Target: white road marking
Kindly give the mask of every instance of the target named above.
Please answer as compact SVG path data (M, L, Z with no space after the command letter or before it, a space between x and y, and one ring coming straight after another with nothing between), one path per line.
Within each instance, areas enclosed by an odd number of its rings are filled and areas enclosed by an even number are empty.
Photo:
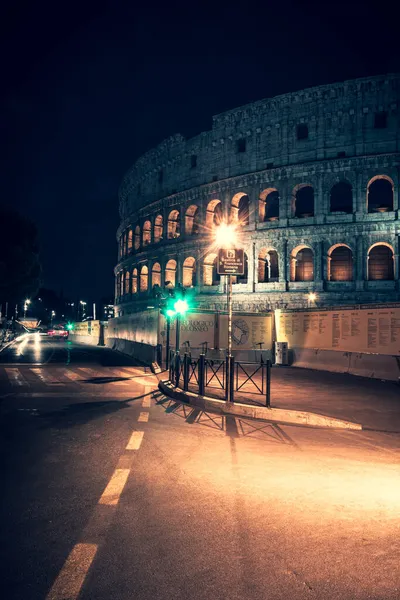
M138 422L148 422L149 418L149 413L147 412L141 412L138 419Z
M76 372L71 370L67 370L62 372L62 376L73 381L82 380L82 374Z
M144 398L143 397L142 406L144 408L150 408L151 406L151 396L149 395Z
M96 554L98 546L94 544L77 543L73 548L45 600L73 600L77 599L87 574Z
M99 504L115 505L118 504L119 499L125 485L131 469L116 469L113 474L99 501Z
M25 385L29 386L29 384L23 376L18 369L12 368L5 368L5 371L9 380L12 385L20 386L24 386Z
M140 447L143 439L144 433L145 432L139 431L134 431L131 436L129 441L126 447L126 450L138 450Z
M45 369L37 368L31 368L30 371L31 371L41 379L44 383L54 385L65 385L64 383L59 381L55 379L54 375L50 375Z

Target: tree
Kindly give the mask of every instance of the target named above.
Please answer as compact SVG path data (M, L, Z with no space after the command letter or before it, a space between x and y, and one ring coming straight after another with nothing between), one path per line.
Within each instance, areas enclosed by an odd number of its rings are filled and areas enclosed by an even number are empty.
M0 208L0 303L6 303L15 304L35 295L39 287L42 269L39 260L39 251L36 226L28 219L12 209Z

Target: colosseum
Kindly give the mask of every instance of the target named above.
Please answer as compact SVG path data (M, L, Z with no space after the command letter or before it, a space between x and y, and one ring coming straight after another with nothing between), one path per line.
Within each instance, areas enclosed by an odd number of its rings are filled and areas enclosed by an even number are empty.
M256 313L279 308L301 310L316 302L317 307L377 303L392 303L400 300L399 249L400 74L390 74L315 87L259 101L213 116L212 129L187 140L178 133L140 157L123 179L119 192L120 224L117 234L119 253L116 274L116 317L125 316L146 308L155 285L165 288L181 285L193 289L198 309L225 310L225 278L217 275L214 229L222 221L235 223L240 231L241 244L245 251L245 274L234 279L233 292L234 310Z

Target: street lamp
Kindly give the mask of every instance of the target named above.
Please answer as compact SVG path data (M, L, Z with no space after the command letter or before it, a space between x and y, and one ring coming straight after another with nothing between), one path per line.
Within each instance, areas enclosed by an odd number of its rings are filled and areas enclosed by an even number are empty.
M87 303L84 301L80 300L80 304L82 308L82 321L85 316L85 308Z
M313 302L315 302L317 297L316 293L312 292L311 292L307 295L308 303L308 307L310 308Z
M31 300L30 299L26 299L24 305L24 318L26 318L26 314L28 307L28 306L31 302Z
M55 311L53 309L51 312L51 327L53 324L53 319L56 315Z

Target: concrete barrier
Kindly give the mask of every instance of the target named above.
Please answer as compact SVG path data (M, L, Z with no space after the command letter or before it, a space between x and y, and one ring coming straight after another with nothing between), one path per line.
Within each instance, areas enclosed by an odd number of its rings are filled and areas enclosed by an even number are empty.
M292 365L297 367L308 368L319 370L323 370L340 373L349 373L350 357L351 353L341 351L325 350L309 348L302 348L294 347L292 350Z
M96 337L91 335L81 335L70 332L69 335L69 339L74 342L77 343L87 344L92 345L98 345L99 340L97 336Z
M176 388L168 381L159 381L159 390L166 395L180 402L187 403L202 409L224 414L231 414L235 416L256 419L284 424L298 425L327 428L361 430L363 425L351 422L311 412L283 409L271 408L241 404L236 402L232 403L221 400L200 396L191 392L184 392L180 388Z
M375 378L392 381L400 382L400 357L389 355L384 355L360 353L352 353L351 355L349 373L365 377Z
M156 360L156 347L152 346L152 345L119 338L107 337L105 341L107 347L135 358L141 362L149 365Z

